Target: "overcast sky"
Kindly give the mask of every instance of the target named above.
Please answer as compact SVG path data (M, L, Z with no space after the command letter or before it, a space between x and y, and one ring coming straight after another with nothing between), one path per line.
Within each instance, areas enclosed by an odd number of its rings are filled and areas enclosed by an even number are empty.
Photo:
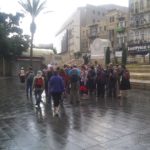
M128 0L84 0L47 0L47 10L51 10L54 11L54 12L43 15L38 16L38 17L36 20L37 25L37 29L34 43L55 43L56 38L55 37L56 34L68 17L75 11L77 7L81 6L85 6L87 4L97 5L108 4L115 4L123 6L128 6ZM8 13L14 13L17 11L21 11L22 9L20 5L18 4L18 0L0 0L0 11L2 11ZM26 16L23 20L21 27L23 28L24 32L25 33L30 34L29 25L30 27L30 17L28 16ZM24 1L26 0L22 0Z

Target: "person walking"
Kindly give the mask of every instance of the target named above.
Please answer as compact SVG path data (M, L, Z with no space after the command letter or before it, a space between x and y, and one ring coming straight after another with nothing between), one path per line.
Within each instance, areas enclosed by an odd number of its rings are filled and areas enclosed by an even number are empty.
M36 103L36 107L40 107L41 97L43 91L45 87L44 78L42 76L42 71L39 70L37 73L37 74L34 78L33 83L33 87L35 94Z
M29 67L29 69L26 73L26 94L27 98L29 98L29 94L30 94L30 98L32 98L32 86L34 77L34 73L32 67Z
M48 82L48 93L51 94L53 100L54 106L54 115L59 115L59 111L60 107L59 109L60 104L61 96L64 91L64 83L62 78L58 73L58 71L54 71L54 72L51 78Z

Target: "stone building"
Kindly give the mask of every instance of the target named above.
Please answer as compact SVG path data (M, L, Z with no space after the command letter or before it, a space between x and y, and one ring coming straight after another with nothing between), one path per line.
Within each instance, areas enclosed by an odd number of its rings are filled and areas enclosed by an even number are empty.
M128 50L130 55L135 56L144 56L148 54L149 53L150 45L150 9L150 0L129 0L129 24L130 22L129 39Z

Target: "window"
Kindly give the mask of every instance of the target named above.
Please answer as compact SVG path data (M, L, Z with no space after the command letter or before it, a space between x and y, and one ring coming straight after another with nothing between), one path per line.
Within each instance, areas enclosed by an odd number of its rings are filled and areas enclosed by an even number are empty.
M85 31L83 31L83 37L85 35Z
M134 13L134 5L135 4L131 3L130 8L131 13Z
M144 23L144 19L143 17L140 21L141 25L145 24Z
M114 30L109 30L109 39L115 38L114 37Z
M144 40L144 34L141 35L141 40Z
M90 33L92 36L96 36L97 34L97 27L93 27L90 29Z
M135 13L138 13L139 11L139 6L138 2L135 2Z
M119 23L119 27L125 27L125 25L124 21L120 21Z
M104 31L106 31L106 26L104 26Z
M150 13L148 16L148 21L150 24Z
M93 23L95 23L95 19L93 19Z
M136 23L136 27L140 26L139 25L139 21L137 19Z
M140 0L140 10L142 11L144 8L144 4L143 0Z
M113 15L112 20L113 23L115 19Z
M99 29L100 33L102 29L100 26Z
M88 30L86 30L86 36L88 36Z
M113 22L114 22L114 16L110 17L110 23Z
M150 0L147 0L147 7L149 10L150 6Z
M135 34L136 39L138 39L139 35L139 33L140 32L136 31Z
M142 30L141 33L141 40L144 40L144 30Z

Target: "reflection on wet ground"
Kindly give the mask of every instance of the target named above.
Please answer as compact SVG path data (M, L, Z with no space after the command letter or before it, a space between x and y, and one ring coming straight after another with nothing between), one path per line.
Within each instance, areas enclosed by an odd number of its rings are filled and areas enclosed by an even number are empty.
M80 105L76 106L70 105L69 101L65 99L63 107L61 105L61 112L59 116L54 118L50 103L45 102L45 97L43 94L43 102L41 105L41 109L36 109L34 106L34 97L32 101L26 99L25 86L19 83L18 80L10 78L11 79L0 79L0 150L70 150L150 150L150 95L149 91L135 90L130 90L127 100L122 101L122 103L115 99L97 99L93 96L88 100L82 100Z

